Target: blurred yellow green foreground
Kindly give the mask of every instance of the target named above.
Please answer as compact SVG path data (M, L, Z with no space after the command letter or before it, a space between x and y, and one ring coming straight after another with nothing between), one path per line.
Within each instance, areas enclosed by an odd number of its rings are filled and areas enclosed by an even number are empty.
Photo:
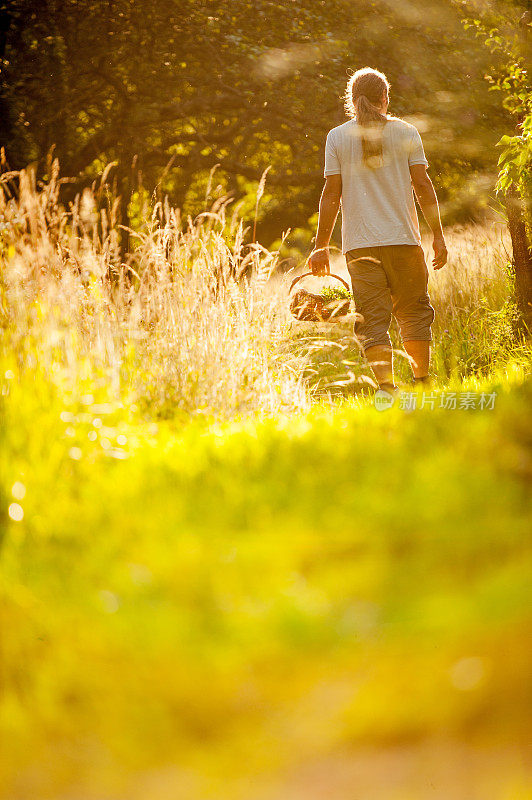
M530 499L532 468L530 346L516 338L503 242L488 228L455 232L457 269L431 289L438 312L434 360L439 389L497 392L494 410L398 409L378 413L359 378L368 375L348 328L305 329L288 319L284 281L273 277L276 256L258 247L244 253L239 225L222 214L183 229L174 215L155 220L135 253L131 274L107 277L113 240L96 238L87 195L78 233L52 212L53 192L39 202L28 184L3 237L1 286L0 567L0 797L16 800L303 800L524 800L532 797L532 763L529 745L532 669ZM252 278L239 281L247 256Z

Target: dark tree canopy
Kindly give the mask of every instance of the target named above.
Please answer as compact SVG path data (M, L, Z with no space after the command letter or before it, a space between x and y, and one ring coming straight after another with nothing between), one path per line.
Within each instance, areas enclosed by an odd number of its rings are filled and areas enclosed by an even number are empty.
M506 129L505 113L483 79L489 65L489 54L461 25L459 8L445 0L417 4L387 0L253 0L57 0L9 0L0 4L0 54L3 58L0 89L1 141L12 169L36 161L41 175L46 171L46 154L53 144L64 174L80 179L76 188L94 179L110 161L116 161L117 182L125 198L136 188L139 178L150 193L157 186L177 205L192 213L201 209L209 171L218 163L215 182L236 198L252 194L264 169L270 165L262 213L268 217L261 230L267 241L289 226L303 225L314 212L322 183L323 147L327 130L346 119L341 98L349 71L369 64L385 72L392 83L391 113L407 117L420 127L436 184L448 219L476 211L491 185L497 159L492 147Z

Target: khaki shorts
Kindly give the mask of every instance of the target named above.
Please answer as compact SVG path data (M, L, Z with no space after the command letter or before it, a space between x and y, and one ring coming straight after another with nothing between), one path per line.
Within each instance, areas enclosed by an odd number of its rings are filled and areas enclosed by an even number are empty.
M435 315L427 290L428 282L428 272L422 248L418 245L393 245L387 246L370 247L351 250L346 253L347 265L350 274L356 310L363 318L355 325L355 331L365 349L375 345L392 345L388 332L393 314L398 323L403 341L415 340L432 341L430 328Z

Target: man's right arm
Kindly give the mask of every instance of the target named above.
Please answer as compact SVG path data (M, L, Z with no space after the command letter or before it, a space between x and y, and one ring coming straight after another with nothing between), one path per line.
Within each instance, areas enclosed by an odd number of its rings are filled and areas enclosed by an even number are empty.
M447 250L445 244L441 222L437 197L431 180L427 173L425 164L415 164L410 166L410 171L413 188L426 221L432 231L434 255L433 263L434 269L439 269L444 266L447 261Z

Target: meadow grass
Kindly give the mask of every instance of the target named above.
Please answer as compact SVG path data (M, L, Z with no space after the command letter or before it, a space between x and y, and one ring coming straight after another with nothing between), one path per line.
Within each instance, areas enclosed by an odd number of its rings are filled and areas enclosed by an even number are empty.
M504 239L494 228L469 227L450 234L457 267L434 278L431 295L437 311L434 356L439 388L495 393L494 409L429 409L376 411L371 402L367 371L350 326L300 326L287 314L286 277L275 276L276 254L244 243L246 233L227 205L187 222L165 205L155 209L125 267L120 265L112 213L97 221L90 192L68 213L59 205L57 176L39 193L23 174L20 199L3 207L0 469L1 597L0 796L8 798L104 798L288 800L353 797L332 774L360 758L389 779L371 791L376 800L424 800L434 796L431 784L400 777L404 757L435 743L440 796L509 800L531 797L532 774L524 754L530 710L530 480L532 473L530 346L516 339ZM457 759L480 753L479 774L460 786L453 777L457 765L446 760L451 745ZM304 779L310 764L323 764L326 784Z

